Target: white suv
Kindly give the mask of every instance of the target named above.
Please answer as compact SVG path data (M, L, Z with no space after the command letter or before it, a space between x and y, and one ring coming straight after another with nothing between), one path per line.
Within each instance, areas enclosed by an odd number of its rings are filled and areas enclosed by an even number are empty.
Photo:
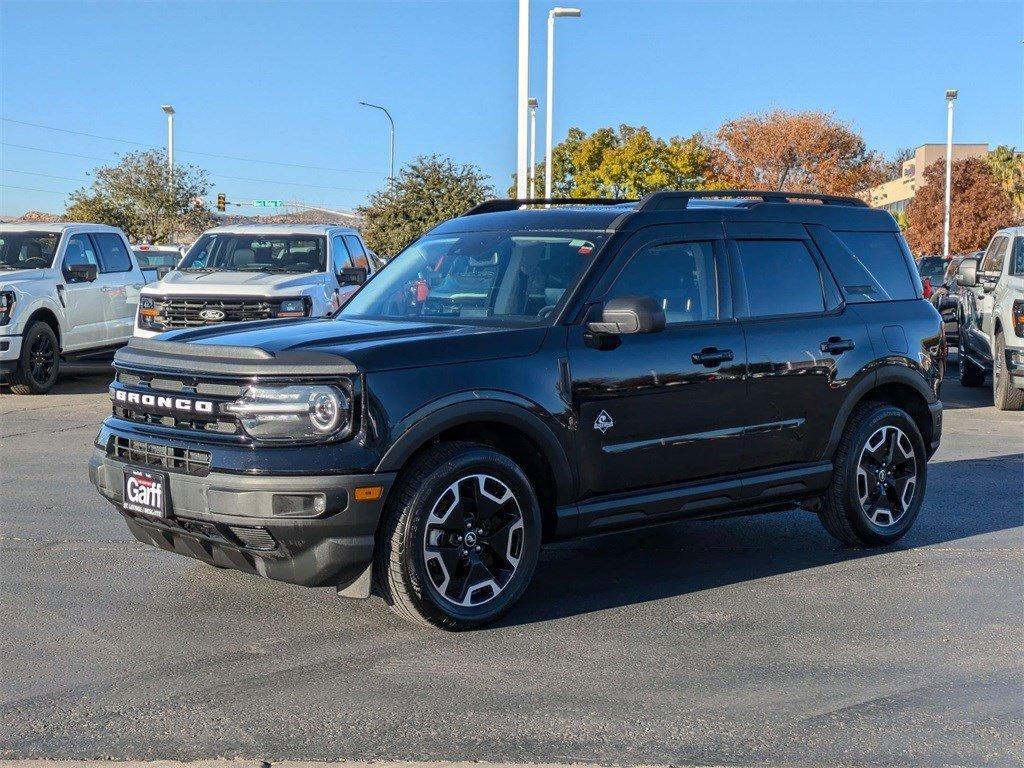
M167 330L223 323L287 317L322 317L338 309L378 267L376 257L366 248L356 229L324 225L238 225L213 228L202 234L175 270L143 290L135 330L136 336L149 337Z
M62 360L107 354L130 339L141 289L147 281L121 229L95 224L5 224L0 225L0 372L17 394L43 394L55 385Z

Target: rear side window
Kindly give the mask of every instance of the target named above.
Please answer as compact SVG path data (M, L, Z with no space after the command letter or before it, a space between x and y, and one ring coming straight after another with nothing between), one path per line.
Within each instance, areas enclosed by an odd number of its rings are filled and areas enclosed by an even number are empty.
M825 311L825 305L820 272L805 244L798 240L736 240L735 244L738 261L733 279L740 293L738 305L743 306L742 295L745 291L749 317L759 317L814 313Z
M127 249L119 236L112 233L94 233L92 236L96 242L99 251L100 265L100 271L106 273L126 272L132 270L132 263Z
M859 303L920 298L917 268L899 237L893 232L834 231L822 225L806 225L839 285L846 303Z

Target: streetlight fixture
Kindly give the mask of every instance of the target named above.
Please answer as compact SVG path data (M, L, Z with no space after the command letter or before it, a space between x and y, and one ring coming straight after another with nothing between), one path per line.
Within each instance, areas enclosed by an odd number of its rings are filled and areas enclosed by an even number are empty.
M536 198L536 116L538 105L537 99L530 97L528 101L530 120L530 166L528 174L529 182L529 196L532 200Z
M545 164L545 198L551 198L552 192L552 162L553 118L553 89L554 27L555 19L561 17L581 17L581 10L577 8L561 7L555 7L549 11L547 26L547 77L546 100L546 141Z
M389 121L390 125L390 166L389 183L393 188L395 179L394 172L395 150L395 128L393 119L389 111L383 106L362 101L359 104L366 107L378 109L384 113Z
M945 179L945 199L943 241L943 256L948 258L949 254L951 197L951 174L954 103L958 96L958 90L949 88L946 92L947 112L947 133Z

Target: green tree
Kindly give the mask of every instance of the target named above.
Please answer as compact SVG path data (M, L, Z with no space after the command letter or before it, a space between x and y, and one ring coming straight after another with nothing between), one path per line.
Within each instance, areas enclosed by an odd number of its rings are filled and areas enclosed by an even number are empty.
M125 154L116 165L99 167L92 172L93 180L91 187L78 189L71 194L65 215L68 219L108 224L122 228L132 240L157 244L169 242L173 234L194 234L210 226L214 217L203 200L210 188L206 172L192 165L175 166L173 188L168 189L166 153L162 150L153 149Z
M438 223L461 214L471 207L493 196L493 190L487 183L488 177L475 166L468 164L458 165L451 159L433 155L420 157L401 169L393 185L372 194L367 205L357 210L364 220L362 233L371 249L385 256L392 256Z
M996 179L1002 188L1010 198L1015 210L1024 215L1024 154L1011 147L1000 145L986 156L986 160Z
M565 139L552 149L552 194L557 197L640 197L650 192L663 189L689 189L722 186L717 183L719 154L700 134L666 140L653 136L647 127L636 127L623 124L617 129L605 127L588 134L576 127L570 128ZM539 163L536 171L539 186L544 176L544 163ZM508 195L515 195L514 180Z

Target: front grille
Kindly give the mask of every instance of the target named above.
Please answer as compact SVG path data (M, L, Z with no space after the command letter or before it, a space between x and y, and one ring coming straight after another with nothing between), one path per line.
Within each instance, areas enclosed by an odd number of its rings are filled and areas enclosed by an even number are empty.
M126 462L162 468L173 471L181 471L192 475L204 476L209 473L211 464L211 454L207 452L152 443L125 437L113 436L107 454Z
M163 325L167 328L183 328L204 326L216 322L251 321L273 318L273 305L269 300L254 298L249 299L243 298L166 297L154 300L154 306ZM206 319L199 315L205 310L218 310L224 313L224 317L216 320Z
M119 369L116 374L116 382L124 387L134 391L157 395L179 395L189 397L196 396L221 402L232 401L242 397L248 385L218 380L206 380L185 376L139 373ZM229 436L242 435L242 429L234 417L224 413L205 414L191 413L170 414L148 411L140 404L113 402L112 413L117 418L137 423L212 434Z

